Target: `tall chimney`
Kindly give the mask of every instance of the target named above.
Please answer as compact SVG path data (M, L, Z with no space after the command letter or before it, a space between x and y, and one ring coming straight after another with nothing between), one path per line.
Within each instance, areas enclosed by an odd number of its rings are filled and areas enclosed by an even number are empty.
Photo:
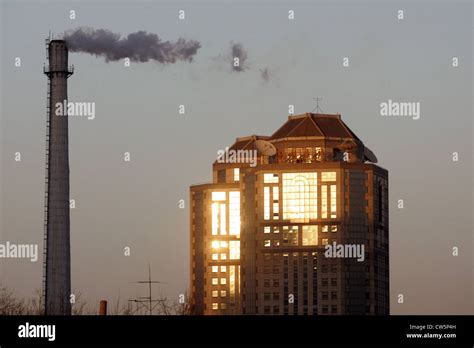
M68 50L65 40L47 40L47 51L49 66L45 66L44 71L48 78L47 128L46 177L45 216L44 265L44 299L46 315L71 315L70 297L71 293L70 258L70 230L69 185L68 131L67 107L62 115L56 115L56 103L67 104L67 79L73 72L73 68L68 66Z

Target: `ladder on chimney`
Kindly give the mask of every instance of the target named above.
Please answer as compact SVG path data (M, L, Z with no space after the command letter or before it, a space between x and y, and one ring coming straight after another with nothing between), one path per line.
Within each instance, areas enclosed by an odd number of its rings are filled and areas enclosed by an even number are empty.
M48 220L48 215L49 173L49 159L50 137L50 83L51 85L49 74L47 77L47 91L46 114L46 138L45 181L45 190L44 213L44 226L43 249L43 282L42 297L44 308L46 308L46 292L47 268L47 264ZM49 62L49 45L50 39L46 39L46 58Z

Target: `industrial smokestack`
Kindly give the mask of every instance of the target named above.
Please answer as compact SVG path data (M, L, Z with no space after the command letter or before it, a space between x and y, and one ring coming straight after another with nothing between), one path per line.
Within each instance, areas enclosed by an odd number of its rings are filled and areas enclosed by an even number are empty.
M47 40L47 52L49 65L43 69L48 78L47 127L46 179L45 215L44 278L45 315L71 315L70 297L71 291L70 266L70 220L69 197L69 169L68 146L68 119L66 109L64 115L55 115L55 105L67 101L67 80L74 70L68 66L68 50L65 40Z

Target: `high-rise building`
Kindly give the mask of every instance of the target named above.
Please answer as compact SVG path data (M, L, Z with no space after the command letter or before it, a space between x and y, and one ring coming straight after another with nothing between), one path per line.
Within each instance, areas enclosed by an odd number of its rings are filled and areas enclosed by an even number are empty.
M307 114L292 116L271 136L250 136L237 139L233 145L221 151L213 165L213 183L196 185L190 187L191 283L190 294L193 313L209 315L255 314L288 315L306 315L389 314L389 300L388 171L374 164L377 158L337 115Z

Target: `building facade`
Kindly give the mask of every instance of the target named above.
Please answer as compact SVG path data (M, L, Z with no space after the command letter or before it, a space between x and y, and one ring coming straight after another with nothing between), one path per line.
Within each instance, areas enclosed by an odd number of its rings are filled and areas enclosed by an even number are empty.
M374 164L378 159L345 124L340 115L308 114L289 116L288 121L271 136L253 136L238 138L234 144L220 153L213 165L213 183L196 185L190 187L191 270L190 297L193 314L216 315L252 314L265 315L389 315L389 300L388 171Z

